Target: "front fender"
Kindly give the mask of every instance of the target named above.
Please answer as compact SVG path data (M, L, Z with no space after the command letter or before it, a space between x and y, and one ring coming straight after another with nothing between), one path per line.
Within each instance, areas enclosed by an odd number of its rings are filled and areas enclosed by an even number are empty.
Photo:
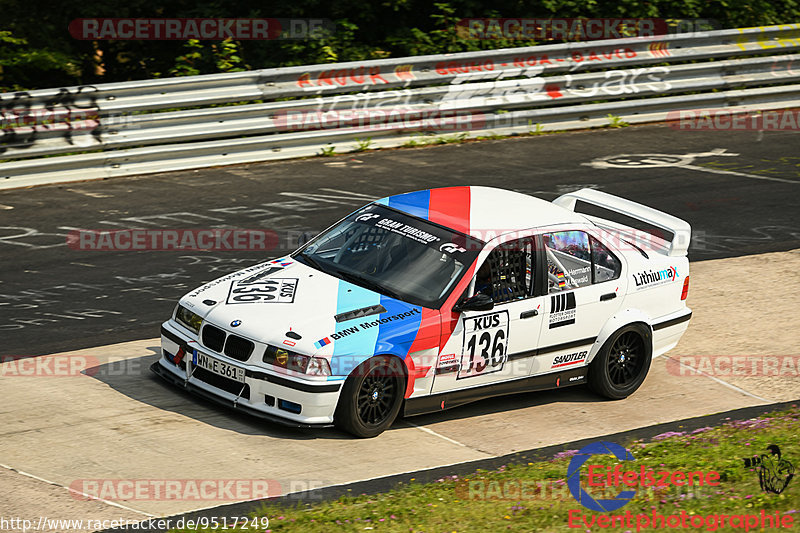
M636 309L621 309L610 318L601 329L595 342L591 349L587 360L587 364L591 362L598 353L607 340L618 330L627 325L633 323L641 323L645 324L651 334L649 341L652 349L652 318L640 310Z

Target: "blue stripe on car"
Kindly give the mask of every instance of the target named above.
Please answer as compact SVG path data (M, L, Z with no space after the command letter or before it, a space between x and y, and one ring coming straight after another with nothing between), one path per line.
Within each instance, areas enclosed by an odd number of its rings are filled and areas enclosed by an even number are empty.
M379 332L377 327L364 330L358 324L365 319L356 319L336 324L336 336L341 338L333 339L334 349L333 356L331 360L331 367L333 375L347 375L359 364L370 357L374 352ZM338 287L336 314L379 304L382 295L340 279Z
M430 191L426 190L402 194L389 197L388 202L389 207L403 211L417 217L428 220L429 216Z
M408 354L412 344L416 338L421 324L422 308L418 306L413 306L382 295L380 302L388 311L376 318L396 317L405 313L414 313L408 316L394 320L378 326L379 330L374 353L383 354L394 353L403 358Z

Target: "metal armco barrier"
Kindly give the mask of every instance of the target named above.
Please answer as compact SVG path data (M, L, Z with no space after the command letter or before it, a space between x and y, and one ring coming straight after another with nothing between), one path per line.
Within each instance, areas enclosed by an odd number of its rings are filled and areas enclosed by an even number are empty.
M369 148L399 146L413 141L423 145L439 136L461 135L470 137L607 126L611 114L631 124L665 120L669 112L722 108L760 110L800 107L800 52L800 32L800 23L648 38L632 38L382 60L269 69L236 73L162 79L0 94L0 161L0 188L177 170L314 155L327 147L344 153L369 140Z

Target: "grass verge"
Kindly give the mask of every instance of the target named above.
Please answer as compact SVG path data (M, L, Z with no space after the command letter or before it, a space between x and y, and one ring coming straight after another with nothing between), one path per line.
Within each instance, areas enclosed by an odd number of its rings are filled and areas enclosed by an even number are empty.
M637 531L636 521L602 527L595 522L604 515L583 507L571 496L565 480L569 463L578 450L564 450L548 461L503 466L493 471L480 470L466 477L451 476L428 484L411 483L382 494L349 496L333 501L293 506L266 505L256 514L270 518L269 532L383 531L388 532L581 531ZM769 515L792 525L783 531L800 530L800 480L792 480L780 494L762 491L756 466L746 467L742 459L760 456L765 464L777 465L778 458L766 450L771 444L780 447L783 459L800 466L800 408L795 405L788 409L770 413L748 420L728 420L722 426L701 428L690 432L667 432L648 441L617 442L632 453L634 460L621 462L610 455L594 455L583 467L581 473L582 486L596 498L604 494L608 497L630 487L607 487L602 494L597 487L586 487L589 465L608 467L607 474L619 463L621 469L639 472L641 468L654 471L656 481L660 472L706 472L706 483L699 485L699 476L693 476L694 486L636 487L638 493L624 507L607 514L683 515L690 531L770 531L777 528L731 524L731 517L723 527L717 518L713 526L707 521L700 527L691 527L692 516L727 515ZM642 528L638 531L653 531L657 529Z

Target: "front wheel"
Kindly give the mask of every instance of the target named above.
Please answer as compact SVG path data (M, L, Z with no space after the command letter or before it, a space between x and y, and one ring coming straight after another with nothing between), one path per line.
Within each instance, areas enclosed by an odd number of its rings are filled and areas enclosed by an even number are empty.
M390 426L397 416L402 403L405 381L400 359L380 356L372 358L358 366L348 377L343 387L334 417L336 426L358 437L369 438L377 436Z
M614 333L605 343L598 354L589 366L588 379L590 388L597 393L610 399L622 399L627 397L638 389L645 379L650 366L652 355L652 334L646 326L639 324L632 324L622 328Z

